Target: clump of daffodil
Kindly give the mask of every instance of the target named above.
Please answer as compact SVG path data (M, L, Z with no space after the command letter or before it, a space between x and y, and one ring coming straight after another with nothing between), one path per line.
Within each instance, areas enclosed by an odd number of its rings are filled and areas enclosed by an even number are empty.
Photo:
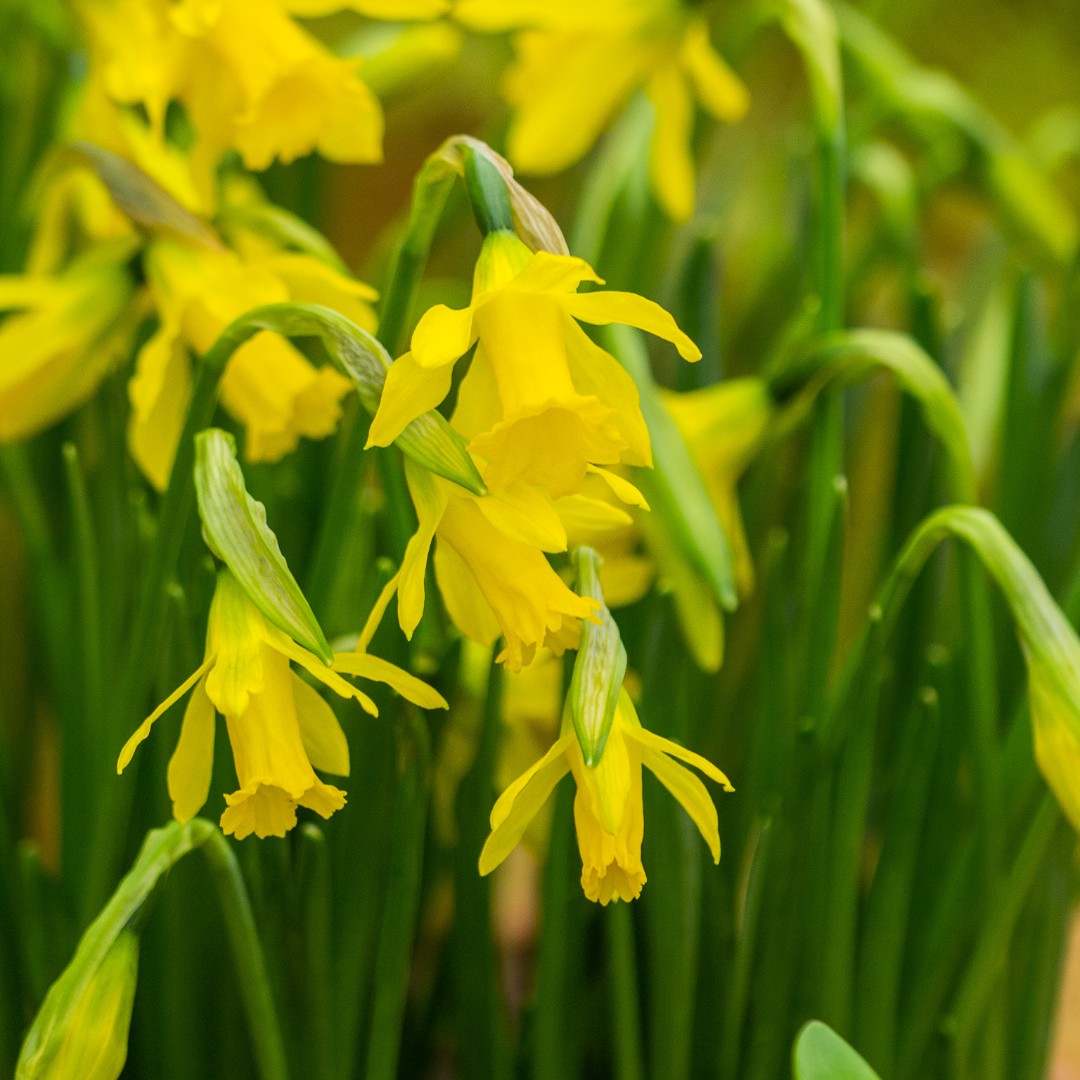
M253 185L234 179L222 185L214 228L184 205L185 187L170 155L157 151L145 159L159 164L153 175L170 179L168 189L123 158L107 156L108 168L129 170L121 177L136 190L119 194L130 219L111 201L106 184L82 167L58 173L46 194L32 253L32 267L49 267L50 275L4 278L0 305L28 308L28 314L12 320L8 342L0 330L0 358L21 354L6 365L12 382L24 372L33 402L25 407L18 429L26 433L58 418L88 397L116 358L116 348L103 341L82 364L74 344L98 342L120 312L131 331L149 315L157 323L138 352L130 388L129 442L134 459L154 486L165 488L187 409L193 358L205 353L228 324L257 305L299 300L331 307L367 330L375 328L374 289L348 276L331 257L296 249L255 226L261 212L275 212ZM245 456L250 460L276 461L294 449L301 437L320 439L335 431L350 381L330 366L316 367L297 348L278 335L262 332L243 344L229 359L221 383L221 403L245 428ZM46 331L34 330L32 351L16 344L38 305ZM144 285L138 290L125 264L138 258ZM65 267L65 254L76 243L86 251ZM52 389L46 369L55 372L59 389ZM0 394L6 376L0 369Z
M629 901L638 897L647 879L640 855L645 823L642 798L642 766L649 768L686 810L708 844L715 862L720 860L720 843L716 808L702 781L674 758L689 763L728 790L733 790L725 775L703 757L643 728L627 692L620 693L610 732L598 764L590 768L585 762L578 741L565 713L562 734L549 751L503 792L490 813L491 832L479 857L480 874L489 874L510 854L558 782L570 771L577 785L574 816L582 865L582 887L587 898L605 905L614 899Z
M0 325L0 443L28 438L68 413L91 397L106 374L126 357L132 343L137 320L131 316L136 284L130 266L134 246L122 239L86 253L57 274L0 275L0 310L11 312Z
M546 174L557 172L580 160L636 92L643 89L656 114L650 154L650 179L659 203L674 220L686 220L694 208L694 168L691 150L695 100L716 119L730 123L741 119L749 105L746 89L711 45L707 22L690 4L671 0L601 0L582 4L573 0L459 0L454 15L466 25L485 30L516 30L516 61L505 78L503 92L513 111L507 149L514 166L527 173Z
M358 76L359 60L338 58L296 21L295 15L317 15L348 8L376 17L419 18L439 14L446 0L415 0L395 5L378 0L342 0L333 3L299 0L82 0L76 5L89 45L91 77L115 106L142 106L156 139L164 141L166 112L173 102L183 107L195 135L194 154L199 178L209 178L224 151L237 150L248 168L264 169L276 159L286 163L314 150L330 160L345 162L380 161L383 121L378 101Z
M227 806L219 821L224 832L241 839L254 832L259 837L282 836L295 825L297 807L304 806L327 818L345 804L346 792L318 778L315 768L335 776L349 775L349 753L346 738L329 704L291 669L290 660L342 697L356 699L372 716L378 712L372 699L341 677L339 670L388 683L407 698L424 707L446 707L442 697L418 679L363 651L339 654L331 668L267 620L245 594L229 570L221 570L209 616L205 660L137 729L121 751L117 767L121 773L158 718L194 686L184 715L180 736L168 769L168 788L175 818L184 823L198 813L208 799L213 759L215 713L224 715L238 778L238 790L224 796Z
M549 564L544 552L566 550L566 535L557 514L540 493L519 484L512 493L477 496L452 483L407 463L406 474L420 526L407 547L398 578L398 612L401 627L410 637L424 612L426 567L433 542L435 577L450 617L467 638L489 647L502 635L506 645L497 658L512 672L531 662L537 648L545 646L559 652L576 645L581 619L594 617L594 603L573 593Z
M511 232L499 229L486 235L475 272L471 305L458 311L440 304L428 310L415 329L409 351L391 366L369 437L369 445L388 445L412 419L437 405L449 393L454 363L476 345L469 371L462 382L452 423L470 442L470 450L482 461L485 483L498 491L519 480L540 487L555 499L578 491L589 471L618 463L645 466L651 464L650 443L634 381L613 357L592 342L577 322L630 324L674 343L685 360L697 361L702 354L660 305L631 293L608 291L576 292L582 282L603 283L583 259L532 251Z

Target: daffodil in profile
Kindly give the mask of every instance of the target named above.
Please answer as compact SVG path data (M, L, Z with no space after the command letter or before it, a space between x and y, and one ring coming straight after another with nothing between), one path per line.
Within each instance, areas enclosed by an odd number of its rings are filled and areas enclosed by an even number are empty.
M595 768L586 765L573 729L564 716L563 733L548 752L505 790L491 811L491 832L479 857L480 874L489 874L510 854L558 782L570 771L577 785L574 815L582 868L581 884L587 898L605 905L614 899L629 901L638 897L647 877L640 857L645 824L642 796L642 768L647 766L686 810L704 838L716 863L720 858L720 843L716 808L702 781L679 761L692 765L728 790L733 790L725 775L703 757L644 728L625 689L620 694L613 721L603 753Z
M483 30L519 30L515 38L517 57L504 82L503 92L513 111L508 140L509 157L516 168L535 175L558 172L581 159L639 89L644 92L656 113L649 162L651 184L663 209L675 220L687 220L694 207L694 169L691 151L695 101L716 119L729 123L741 119L748 107L747 91L711 44L707 23L691 4L670 0L539 0L459 0L454 15L466 25Z
M450 390L454 363L476 345L470 368L461 385L452 424L470 441L470 449L483 463L483 478L492 489L504 489L519 480L542 488L554 499L578 491L591 468L620 464L651 465L649 438L634 381L612 356L592 342L577 322L632 325L674 343L685 360L698 361L701 352L660 305L632 293L609 291L576 292L583 282L603 284L586 262L578 258L531 251L513 233L499 230L486 235L476 268L471 305L458 311L439 304L423 315L412 337L411 351L392 363L369 437L369 445L388 445L411 420L440 403Z
M238 789L225 796L226 808L220 819L222 830L241 839L254 832L259 837L282 836L296 824L297 807L304 806L327 818L345 804L346 792L322 780L314 770L347 777L350 765L347 740L329 704L289 666L291 660L343 698L355 698L371 715L378 713L373 700L267 620L245 594L229 570L221 570L209 617L205 661L141 724L122 749L116 769L121 773L158 718L194 686L184 715L179 740L168 767L168 788L175 818L184 823L198 813L208 799L213 759L216 713L224 715L238 779ZM364 651L343 655L342 670L387 683L424 708L445 707L445 700L427 685L376 657L365 658Z
M520 485L511 495L477 496L408 462L405 471L419 520L418 530L409 542L398 577L398 615L402 629L411 636L424 610L426 569L433 543L435 578L450 617L465 636L482 645L492 645L501 635L506 645L497 658L512 672L531 662L537 648L546 646L559 652L576 645L581 619L594 617L595 604L570 590L546 559L545 551L565 551L566 535L552 506L538 493Z

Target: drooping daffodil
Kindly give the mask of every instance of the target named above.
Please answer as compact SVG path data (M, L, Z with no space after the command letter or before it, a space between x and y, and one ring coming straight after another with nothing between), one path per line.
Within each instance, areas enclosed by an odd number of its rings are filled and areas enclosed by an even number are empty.
M187 822L201 810L209 795L214 749L216 712L224 716L240 786L225 797L226 807L219 821L224 831L241 839L254 832L259 837L282 836L297 823L297 807L304 806L327 818L345 804L346 792L322 780L314 770L347 777L350 768L348 743L335 714L322 696L290 668L290 660L342 697L356 699L368 713L378 714L373 700L342 677L339 670L387 683L409 700L425 708L447 707L444 699L427 684L383 660L357 652L339 654L331 668L267 620L248 598L230 571L224 568L220 573L209 617L205 660L135 731L119 755L117 771L122 772L157 720L188 691L194 689L185 711L179 739L168 768L168 788L177 821Z
M490 813L491 832L478 859L481 874L489 874L510 854L558 782L572 771L577 788L573 811L582 864L582 887L587 898L605 905L614 899L629 901L638 897L647 878L640 855L645 826L642 793L642 767L648 767L685 809L707 843L715 862L719 861L720 845L717 810L701 779L678 762L685 761L728 790L733 790L725 775L703 757L644 728L625 689L620 694L610 732L600 760L593 768L586 765L575 733L564 715L563 733L548 752L503 792Z

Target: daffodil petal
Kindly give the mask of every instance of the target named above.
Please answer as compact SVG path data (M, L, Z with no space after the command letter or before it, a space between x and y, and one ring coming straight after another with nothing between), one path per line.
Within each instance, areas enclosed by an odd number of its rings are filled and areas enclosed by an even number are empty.
M566 318L564 329L568 363L575 389L579 394L594 396L613 408L612 421L627 444L627 448L619 459L625 464L652 467L652 457L650 436L641 411L640 396L634 380L614 357L594 343L572 318ZM572 302L595 296L614 295L607 293L593 293L571 298Z
M168 766L167 775L168 792L172 801L174 818L183 825L192 819L205 805L210 789L213 761L216 711L205 690L205 679L200 679L188 703L182 723L180 736Z
M497 641L501 633L499 622L479 587L475 578L465 562L450 544L440 540L436 545L434 564L436 579L446 610L455 626L470 640L478 644L489 647Z
M350 772L350 754L347 739L332 708L317 692L295 673L291 673L291 682L302 743L311 765L315 768L336 776L348 776Z
M694 20L685 35L681 55L683 66L690 76L700 102L716 119L731 123L742 119L749 107L749 95L746 88L715 50L710 42L707 24L701 20Z
M117 764L117 773L121 774L130 762L137 747L147 738L154 723L162 715L210 670L215 661L215 657L209 657L162 702L139 726L122 748Z
M363 628L358 637L356 648L356 652L366 652L369 645L383 617L391 599L397 591L400 581L400 570L390 578L383 588L371 610Z
M653 751L671 756L694 766L711 779L720 784L728 791L734 791L733 787L724 773L704 757L670 740L656 734L643 727L638 727L632 731L632 736L646 748Z
M648 504L640 490L628 480L611 471L595 465L589 465L588 471L603 479L614 495L624 503L634 506L646 511L650 509Z
M616 291L599 291L560 298L560 302L568 313L580 321L598 325L617 323L632 326L673 343L682 357L691 363L700 360L701 352L689 337L680 329L671 315L656 302L632 293Z
M410 493L418 518L418 529L408 543L399 573L398 608L399 626L410 640L423 613L425 602L425 574L432 541L447 505L447 497L443 488L431 474L406 462L405 470Z
M576 737L571 733L558 739L550 750L507 788L496 802L492 810L490 820L492 830L479 857L479 873L485 875L496 868L518 844L528 825L548 798L556 785L570 770L569 752Z
M659 203L673 220L679 222L688 220L693 213L695 197L695 171L690 149L693 120L693 102L684 75L673 62L657 69L648 83L647 93L655 108L656 120L650 152L650 179Z
M529 292L548 293L574 293L581 283L587 281L599 284L605 283L586 261L578 257L558 255L543 251L535 253L526 265L509 283L509 287Z
M378 716L378 708L372 699L328 667L317 657L294 642L283 633L273 639L273 647L304 668L315 678L344 698L354 698L372 716Z
M390 365L382 392L379 407L372 421L366 447L390 445L410 422L440 404L450 390L453 371L452 364L432 369L418 365L412 353L406 353Z
M411 352L416 364L424 368L435 368L451 364L466 353L477 338L473 323L473 311L471 307L458 310L439 304L429 309L420 320L411 338Z
M643 762L684 808L709 846L714 862L718 863L720 858L720 842L718 828L718 816L714 803L703 783L698 777L683 766L673 761L662 752L646 747L643 752Z
M448 708L448 704L442 695L424 681L384 659L367 653L360 651L336 654L334 665L335 670L351 675L383 683L391 687L404 698L425 709Z

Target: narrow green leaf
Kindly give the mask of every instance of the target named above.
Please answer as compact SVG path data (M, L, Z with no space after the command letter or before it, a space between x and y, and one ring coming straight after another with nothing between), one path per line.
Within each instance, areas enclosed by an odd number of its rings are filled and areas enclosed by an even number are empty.
M780 0L778 15L782 28L802 54L806 66L812 94L816 121L823 135L830 138L841 123L842 89L837 25L832 10L824 0Z
M287 337L318 337L334 363L353 383L363 408L372 415L377 411L391 357L377 339L340 314L323 306L298 302L267 305L253 309L242 318L246 326L272 331ZM486 488L462 438L438 412L430 411L412 421L395 441L401 451L424 468L456 483L477 494L484 494Z
M605 346L623 365L637 383L642 410L652 441L653 469L634 469L633 479L645 496L653 513L664 521L674 542L703 579L723 608L734 611L738 602L730 547L713 507L703 480L675 422L660 401L640 334L626 326L609 326L602 331Z
M966 502L975 500L975 476L965 423L955 393L940 369L914 340L905 335L889 331L860 329L829 334L812 342L773 383L774 392L781 396L801 385L802 397L796 406L796 412L809 407L815 397L830 383L845 385L860 381L884 368L894 374L902 387L920 403L928 426L942 443L949 461L954 498Z
M604 602L599 574L602 558L591 548L583 546L575 549L572 554L579 595L597 600L600 624L582 620L580 642L570 686L569 703L572 722L586 765L592 767L600 761L611 728L627 665L627 657L618 628Z
M943 539L952 535L968 544L1000 587L1012 615L1027 665L1030 709L1036 759L1048 783L1073 826L1080 832L1080 637L1052 597L1037 570L994 515L981 508L961 505L944 507L928 517L914 533L897 560L872 615L879 641L888 631L900 605L929 556Z
M249 598L272 623L329 664L332 660L332 651L306 599L281 554L276 537L266 522L265 508L247 493L243 475L236 457L235 439L221 429L211 428L196 435L195 487L205 536L214 553L226 563Z
M802 1028L795 1041L793 1055L795 1080L878 1080L877 1075L859 1054L829 1027L819 1021L811 1021Z

